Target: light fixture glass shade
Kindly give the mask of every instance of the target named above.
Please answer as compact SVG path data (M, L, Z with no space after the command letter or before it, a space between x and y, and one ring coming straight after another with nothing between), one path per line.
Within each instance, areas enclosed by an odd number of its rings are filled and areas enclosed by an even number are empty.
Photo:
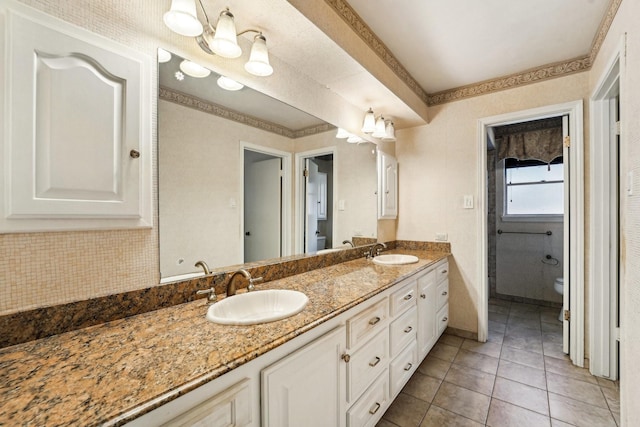
M218 22L215 30L215 34L209 45L210 49L216 54L225 58L238 58L243 53L237 42L236 29L233 15L228 10L224 10L220 14Z
M385 132L385 136L382 137L382 140L389 141L394 141L396 140L395 135L395 130L393 122L389 121L386 122Z
M349 137L351 134L342 128L338 128L337 135L336 133L336 138L341 139L349 138Z
M161 63L165 63L170 61L172 56L171 53L162 48L158 48L158 62Z
M375 117L373 110L370 108L365 115L363 123L362 132L365 133L369 134L374 132L376 128L376 124Z
M243 88L245 86L244 85L232 79L225 76L220 76L217 80L217 85L223 89L230 91L237 91Z
M172 0L171 7L163 16L163 20L166 26L173 31L181 35L195 37L202 34L203 28L202 24L197 20L196 5L195 0Z
M375 125L375 129L371 136L377 138L381 138L385 136L386 135L385 122L384 118L381 115L376 121Z
M208 76L212 72L208 69L194 62L184 59L180 64L180 70L186 74L192 77L197 78L203 78Z
M360 137L356 135L351 135L347 138L347 142L350 143L360 143L365 141Z
M249 61L245 65L245 70L251 74L258 76L268 76L273 73L273 69L269 62L269 57L266 43L266 39L262 34L258 34L254 37L254 41L251 49Z

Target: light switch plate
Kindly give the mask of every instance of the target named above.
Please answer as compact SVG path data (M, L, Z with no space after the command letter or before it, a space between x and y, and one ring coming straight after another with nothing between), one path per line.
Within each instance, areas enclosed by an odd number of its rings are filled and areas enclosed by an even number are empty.
M464 195L463 198L463 208L466 209L473 209L474 205L473 195Z
M447 241L448 239L448 233L444 233L441 232L437 233L436 232L435 240L438 241Z

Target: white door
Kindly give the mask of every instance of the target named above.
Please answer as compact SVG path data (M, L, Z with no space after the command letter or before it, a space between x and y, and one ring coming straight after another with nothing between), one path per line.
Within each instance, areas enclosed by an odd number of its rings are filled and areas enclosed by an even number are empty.
M568 313L570 309L570 284L573 278L570 275L571 258L570 237L570 186L570 170L571 166L570 161L569 148L567 143L563 143L564 185L565 189L564 194L564 220L563 252L564 268L563 275L564 279L563 302L563 313ZM565 314L563 318L563 352L569 355L570 343L570 322ZM563 133L563 139L566 141L569 137L569 116L564 115L562 119Z
M306 159L305 162L306 178L305 182L306 188L306 198L305 233L305 252L308 253L317 251L318 221L318 165L310 159Z
M245 166L244 189L244 262L249 262L281 257L281 158L275 157L270 159L250 163Z

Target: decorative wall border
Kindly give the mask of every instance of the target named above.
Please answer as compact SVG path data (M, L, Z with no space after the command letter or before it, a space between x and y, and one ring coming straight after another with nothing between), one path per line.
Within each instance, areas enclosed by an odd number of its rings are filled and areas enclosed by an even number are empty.
M243 124L249 126L290 138L295 139L300 137L313 135L335 129L335 127L327 123L298 130L293 130L286 127L232 110L211 102L185 93L162 86L159 89L159 98L171 102L190 108Z
M349 4L344 0L325 0L338 14L412 91L418 95L427 106L432 106L490 93L558 77L589 70L593 63L614 19L622 0L612 0L594 38L589 54L576 58L555 63L542 65L522 72L430 94L426 93L380 39L375 34Z

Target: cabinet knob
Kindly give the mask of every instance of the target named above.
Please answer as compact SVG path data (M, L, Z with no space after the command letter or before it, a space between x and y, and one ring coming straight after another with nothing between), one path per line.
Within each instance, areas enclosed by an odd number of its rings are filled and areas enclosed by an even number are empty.
M447 291L443 291L442 294L444 296L445 296L449 293Z
M369 366L374 367L381 361L381 358L376 356L372 362L369 362Z
M409 294L405 296L404 299L404 300L408 300L412 299L413 295L414 294Z
M448 272L445 268L445 270L443 270L442 269L441 274L446 274Z
M345 354L342 355L342 361L343 359L345 363L349 363L350 359L350 355L345 353Z
M136 159L140 157L140 152L138 150L134 149L132 149L129 154L131 158Z
M442 320L444 322L448 321L448 317L445 316Z
M374 406L370 409L369 413L373 415L374 414L379 410L381 406L380 403L376 402Z
M413 366L412 363L408 363L406 367L404 369L405 371L409 371L412 367Z
M408 326L408 327L404 329L405 334L406 333L410 333L412 330L413 329L412 326Z
M370 326L371 325L374 325L378 323L381 319L381 318L377 316L373 318L369 321Z
M420 296L422 299L426 299L426 295L424 294L420 294Z

